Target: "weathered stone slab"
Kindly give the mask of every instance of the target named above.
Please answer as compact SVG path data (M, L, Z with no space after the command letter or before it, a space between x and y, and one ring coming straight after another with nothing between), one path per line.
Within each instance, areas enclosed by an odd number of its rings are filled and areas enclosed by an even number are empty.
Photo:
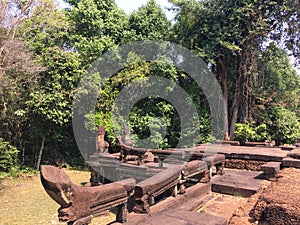
M148 219L142 223L139 224L142 225L151 225L164 224L189 225L226 225L228 221L224 218L219 217L215 216L205 213L192 212L180 211L169 211L164 213L163 213L154 217L152 217Z
M242 153L230 153L226 155L226 158L231 159L242 159L247 160L264 161L266 162L271 161L282 161L282 160L284 156L280 156L269 154L271 155L260 154L248 153L244 153L240 152ZM223 152L222 154L224 154Z
M188 211L193 212L197 211L210 201L214 199L215 197L215 196L210 194L206 194L205 196L201 198L202 197L193 198L187 201L182 204L181 204L175 209L177 210L184 211Z
M178 195L175 199L174 197L170 197L162 201L157 203L157 204L152 206L150 210L150 215L153 215L169 209L174 209L174 208L183 206L184 207L186 211L193 210L197 208L197 204L200 205L199 201L210 192L211 188L211 185L206 183L199 183L191 187L187 188L185 193L182 195ZM188 203L193 202L193 206L192 206ZM197 202L192 201L197 199Z
M152 206L149 214L139 214L132 212L128 215L128 221L123 225L140 225L145 224L150 225L151 223L147 221L150 217L155 218L163 212L169 210L176 210L180 207L180 209L186 211L193 210L203 203L202 202L206 200L204 198L208 196L208 193L210 193L211 187L209 183L206 184L200 183L196 184L191 187L187 188L185 194L174 197L169 197L163 200ZM176 224L180 224L180 222L177 218L174 223ZM112 223L115 225L122 225L119 223ZM171 223L161 223L169 225ZM156 221L155 225L160 224ZM186 220L183 224L187 225ZM188 203L192 203L193 205L188 204ZM190 206L185 205L187 204L189 205ZM193 223L188 223L191 224Z
M241 144L237 141L229 141L221 140L217 140L216 139L215 144L220 144L224 145L222 144L227 145L238 146Z
M283 167L289 167L300 168L300 161L299 159L295 159L290 157L287 157L283 159Z
M268 142L245 142L244 146L245 144L245 146L256 147L269 147L270 145L270 143Z
M296 149L296 146L291 146L293 145L288 146L282 145L284 146L279 146L282 150L289 151Z
M295 159L300 159L300 149L297 149L293 150L286 155L288 156Z
M226 170L226 172L223 176L217 177L212 179L212 191L220 193L225 194L235 195L243 197L248 197L260 191L263 181L264 180L258 179L262 177L263 173L261 172L246 171Z
M279 172L281 168L281 164L283 163L280 162L269 162L261 166L262 169L265 175L266 179L276 177L277 173Z
M287 152L281 149L282 148L256 147L237 146L221 145L211 144L209 144L205 145L197 146L196 150L198 151L207 152L212 152L226 155L226 159L242 159L244 160L263 161L267 162L272 161L277 161L281 162L282 161L284 157L286 157Z

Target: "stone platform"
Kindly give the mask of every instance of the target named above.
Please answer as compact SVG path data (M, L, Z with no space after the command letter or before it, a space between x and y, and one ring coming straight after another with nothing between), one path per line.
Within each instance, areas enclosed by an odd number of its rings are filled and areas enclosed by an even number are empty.
M197 147L202 150L200 151L209 152L216 152L220 154L224 154L226 157L226 159L237 159L252 160L268 162L269 161L278 161L282 162L283 158L286 157L286 156L288 152L281 149L282 148L276 147L272 148L266 147L257 147L237 146L221 145L213 144L207 144L209 145L204 145Z
M217 216L212 215L207 212L195 212L210 201L212 195L211 191L218 193L244 197L248 198L252 195L261 191L264 182L265 175L269 173L270 166L282 164L285 167L300 167L300 157L299 150L285 151L280 148L260 147L250 147L226 145L207 145L197 146L196 150L200 152L210 152L224 154L231 163L240 163L242 170L226 169L224 176L214 176L209 184L197 184L187 189L185 194L174 197L170 197L159 202L151 207L149 214L142 214L130 213L128 216L128 222L124 225L148 225L165 224L194 225L220 225L227 224L227 219ZM154 170L159 170L156 163L151 160L146 162L147 167L146 174L150 176ZM245 170L244 169L252 170L252 167L262 171L257 172ZM134 168L133 164L125 168L127 169ZM275 171L277 173L278 168L282 168L276 166ZM164 163L165 167L168 167L168 163ZM123 168L124 167L121 163L119 166ZM110 223L115 225L120 223Z
M215 192L219 193L239 196L244 197L249 197L254 194L260 191L262 185L264 181L264 175L262 172L258 172L241 170L240 171L236 170L226 170L224 175L222 176L217 176L213 178L211 182L212 186L212 191Z

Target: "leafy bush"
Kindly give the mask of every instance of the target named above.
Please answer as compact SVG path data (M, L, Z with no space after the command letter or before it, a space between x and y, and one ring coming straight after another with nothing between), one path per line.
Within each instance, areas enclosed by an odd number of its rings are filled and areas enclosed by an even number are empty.
M16 167L17 167L18 163L18 149L11 145L7 142L0 138L0 171L5 172L9 172Z
M292 144L296 142L297 138L299 138L300 136L300 123L299 118L298 118L296 113L291 111L284 108L276 107L272 107L268 109L266 114L264 118L266 124L267 124L269 132L272 137L272 139L276 141L276 144Z
M245 144L245 142L250 141L264 141L268 139L270 137L267 131L267 125L265 124L261 124L258 126L256 126L254 122L251 122L246 124L238 123L236 125L234 135L234 140L239 141L241 144Z

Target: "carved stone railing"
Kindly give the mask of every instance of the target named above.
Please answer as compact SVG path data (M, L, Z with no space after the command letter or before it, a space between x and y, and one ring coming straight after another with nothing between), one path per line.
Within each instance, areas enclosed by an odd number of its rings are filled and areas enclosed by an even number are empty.
M135 188L135 192L134 196L135 200L135 204L134 211L140 213L150 213L150 206L155 203L155 198L168 190L171 195L176 196L177 194L177 190L180 178L181 178L181 172L184 166L173 166L173 167L166 169L159 173L137 184Z
M61 206L58 210L58 217L60 222L66 222L70 225L82 225L89 224L93 216L97 216L105 214L111 207L118 207L118 212L116 217L116 221L123 223L127 221L127 203L129 198L132 194L136 183L134 179L130 179L122 181L95 187L81 187L74 184L66 174L63 169L51 166L41 166L41 182L48 195Z
M197 182L201 182L206 183L210 180L208 167L206 162L199 160L192 160L194 161L187 162L184 166L183 170L181 172L181 178L179 184L179 193L181 194L185 193L185 184L191 179L197 180Z
M217 154L209 155L208 156L204 153L203 152L195 151L196 152L191 152L190 155L188 155L190 161L197 160L201 160L207 163L207 166L210 172L209 174L209 178L211 178L212 174L212 167L215 166L217 175L223 175L224 173L224 167L226 158L225 155L221 154Z
M183 163L186 156L186 153L183 151L171 149L168 149L164 150L149 150L152 154L158 158L159 167L162 168L163 168L163 162L167 161L173 164L178 164Z
M120 159L123 163L127 162L127 157L128 155L132 155L137 156L138 165L139 165L143 164L146 158L146 155L145 155L148 150L144 148L137 148L125 145L119 136L118 138L117 136L117 145L119 146L120 150Z

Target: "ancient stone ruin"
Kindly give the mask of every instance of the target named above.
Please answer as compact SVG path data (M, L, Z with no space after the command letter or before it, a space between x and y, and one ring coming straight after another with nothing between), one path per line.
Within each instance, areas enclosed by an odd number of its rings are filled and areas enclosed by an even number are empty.
M208 214L194 212L207 200L198 200L204 198L209 199L211 191L219 193L249 197L261 191L262 183L267 179L274 179L283 167L291 166L300 168L299 152L295 151L291 152L265 143L249 143L244 147L235 142L229 141L219 141L214 144L196 146L191 148L159 150L155 149L134 148L129 135L129 128L125 127L123 137L116 137L120 152L111 155L107 150L109 145L104 139L105 135L105 127L99 127L96 143L96 151L87 162L91 169L91 181L92 187L81 187L74 184L62 169L50 166L41 166L41 181L48 195L61 206L58 210L59 221L77 225L89 224L93 217L105 214L109 209L116 208L116 222L130 224L153 225L158 223L153 214L159 218L165 213L163 218L164 224L174 223L176 219L168 214L171 209L176 211L177 216L181 215L181 220L197 225L206 224L213 224L217 225L228 224L226 219ZM130 217L135 213L145 215L143 219L137 220L136 217ZM259 212L265 211L260 207L265 203L258 203ZM258 217L262 218L262 214L257 213ZM159 210L154 206L159 205ZM147 223L141 222L147 219ZM224 167L228 168L225 173Z

